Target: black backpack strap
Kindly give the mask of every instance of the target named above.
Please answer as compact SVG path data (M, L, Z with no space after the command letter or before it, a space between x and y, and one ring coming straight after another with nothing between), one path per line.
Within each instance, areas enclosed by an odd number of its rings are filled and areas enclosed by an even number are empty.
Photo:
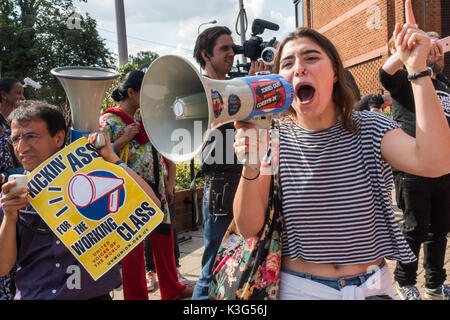
M152 188L158 199L161 201L161 195L159 192L160 175L159 172L160 168L159 167L159 163L158 154L155 148L152 146L153 165L154 175L154 183L149 183L149 184Z

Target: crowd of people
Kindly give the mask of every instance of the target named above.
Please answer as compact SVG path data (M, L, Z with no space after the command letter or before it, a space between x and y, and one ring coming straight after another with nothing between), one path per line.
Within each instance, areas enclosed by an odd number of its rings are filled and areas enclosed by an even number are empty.
M284 223L279 291L278 298L282 300L313 299L393 299L395 289L403 300L417 300L422 297L416 287L419 251L424 246L425 298L450 300L444 264L448 233L450 229L450 83L443 75L444 57L438 34L421 31L415 23L411 3L406 0L406 24L397 24L390 45L391 55L379 71L380 81L386 91L359 97L333 43L319 32L308 28L298 28L279 43L271 71L285 77L293 86L295 95L289 111L273 120L279 128L279 152L274 152L270 146L256 167L243 165L242 153L233 150L248 150L259 141L252 141L246 133L254 127L248 122L229 123L213 130L201 153L201 169L205 182L202 205L204 251L201 263L201 274L194 287L180 275L174 208L175 164L157 152L147 135L140 117L140 92L144 74L141 70L128 73L111 95L118 105L106 110L99 116L99 131L104 134L106 142L98 151L106 161L120 165L164 212L164 221L130 253L117 264L95 282L30 205L26 189L11 191L16 182L7 182L10 173L30 172L66 145L67 127L59 108L40 101L20 103L24 99L22 86L17 79L0 78L0 157L2 193L0 203L0 299L86 299L111 300L110 291L122 285L125 300L147 300L157 280L162 300L186 299L207 300L216 253L233 218L242 238L256 237L263 228L271 190L271 175L259 174L274 161L280 164L281 208ZM216 26L204 30L197 38L193 55L203 70L204 77L225 81L234 61L232 33L226 26ZM79 266L81 283L77 291L68 287L67 266ZM404 222L400 227L394 217L391 194L394 185L397 204L403 212ZM252 61L249 76L268 69L262 62ZM394 289L386 259L397 261ZM380 284L372 289L366 283L377 274ZM388 105L393 109L393 119L379 112ZM99 133L91 133L88 139L93 144ZM219 133L225 141L214 139Z

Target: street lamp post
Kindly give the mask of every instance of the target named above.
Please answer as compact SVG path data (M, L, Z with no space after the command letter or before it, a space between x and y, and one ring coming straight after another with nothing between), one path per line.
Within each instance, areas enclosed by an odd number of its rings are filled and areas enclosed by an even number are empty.
M202 23L198 26L198 30L197 34L199 35L200 31L200 27L207 24L215 24L218 22L215 20L213 20L208 22Z
M245 25L246 17L245 9L244 7L243 0L239 0L239 12L240 30L241 44L243 47L246 40L246 34L245 36L246 29ZM243 53L242 55L242 59L244 64L246 64L247 63L247 59Z
M119 63L121 67L128 62L127 40L126 31L125 17L124 10L124 4L123 0L115 0L116 19L117 37L118 41Z

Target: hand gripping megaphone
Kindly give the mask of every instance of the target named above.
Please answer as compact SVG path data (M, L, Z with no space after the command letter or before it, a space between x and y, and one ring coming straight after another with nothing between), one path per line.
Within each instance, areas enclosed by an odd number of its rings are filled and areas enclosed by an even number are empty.
M187 60L181 57L172 55L166 55L155 60L148 69L143 80L141 91L140 110L144 127L154 147L165 157L175 162L184 162L190 160L200 153L208 138L210 130L232 121L246 121L254 123L256 128L269 128L273 114L282 113L289 107L294 97L294 91L292 85L281 76L273 74L258 76L237 78L230 80L214 80L200 75L195 67Z
M72 121L71 136L71 143L86 134L97 131L99 124L100 109L106 92L116 78L120 76L118 72L111 69L83 66L68 66L51 69L51 74L58 78L66 93L70 105Z

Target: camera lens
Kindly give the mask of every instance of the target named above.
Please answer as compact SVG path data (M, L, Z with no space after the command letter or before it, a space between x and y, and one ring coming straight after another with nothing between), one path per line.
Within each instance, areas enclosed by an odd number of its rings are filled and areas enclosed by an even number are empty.
M266 51L262 58L264 61L271 62L273 59L274 58L272 52L268 51Z
M267 47L262 51L261 56L261 58L266 65L272 65L274 61L275 53L275 49L271 47Z

